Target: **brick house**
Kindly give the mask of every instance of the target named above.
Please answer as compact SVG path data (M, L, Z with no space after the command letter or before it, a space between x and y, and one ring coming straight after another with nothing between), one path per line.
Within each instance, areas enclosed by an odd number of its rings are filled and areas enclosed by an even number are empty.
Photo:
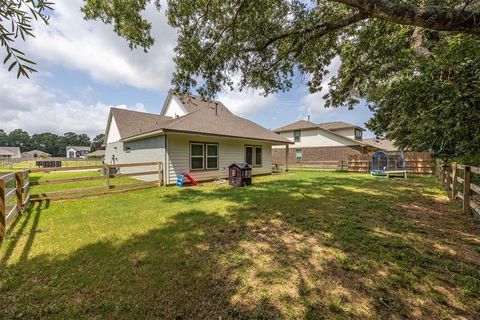
M355 125L343 122L332 122L316 124L305 120L301 120L282 127L273 131L294 142L294 144L289 146L289 152L285 146L274 146L272 157L274 163L285 164L286 152L288 152L288 162L292 164L297 163L305 163L319 161L334 161L347 160L348 155L365 153L371 151L375 147L363 141L363 133L365 129Z

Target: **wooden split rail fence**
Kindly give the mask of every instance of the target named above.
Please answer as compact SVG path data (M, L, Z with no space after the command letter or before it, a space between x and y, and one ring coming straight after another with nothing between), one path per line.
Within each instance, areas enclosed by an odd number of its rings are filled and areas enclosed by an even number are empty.
M480 220L480 167L453 163L450 165L437 165L437 176L441 180L447 191L451 200L455 200L460 199L463 204L463 211L467 214L472 214L475 220ZM478 184L474 182L479 180Z
M0 173L0 241L4 238L8 225L16 216L27 208L30 202L53 201L60 201L94 197L102 195L120 193L162 186L164 185L163 174L163 162L146 162L138 163L73 167L43 168L27 169L23 171L3 174ZM102 175L96 176L90 176L45 180L35 180L30 178L30 173L48 172L85 171L87 170L102 171ZM34 193L30 193L30 186L54 185L88 181L93 181L100 180L104 182L102 185L91 187ZM142 177L144 176L153 176L157 178L151 181L132 182L119 184L113 184L114 178L129 177ZM131 170L135 167L150 167L153 169L139 171Z
M13 221L16 216L28 207L30 200L30 193L29 170L23 170L25 171L0 174L0 240L2 240L5 236L8 224Z

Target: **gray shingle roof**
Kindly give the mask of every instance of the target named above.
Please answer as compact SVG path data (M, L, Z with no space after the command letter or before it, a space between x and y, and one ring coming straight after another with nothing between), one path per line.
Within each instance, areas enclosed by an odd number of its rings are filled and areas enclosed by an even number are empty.
M185 95L181 95L181 97L192 111L186 115L176 118L167 117L154 114L140 112L114 108L110 109L116 122L121 138L125 139L144 134L161 130L214 135L269 141L283 143L292 143L291 141L249 120L237 116L231 113L222 103L217 101L209 102L197 97L193 96L189 100Z
M0 155L21 156L20 155L20 148L18 147L9 147L3 146L1 147L0 148Z
M322 123L317 124L322 128L329 130L335 130L347 128L356 128L364 131L366 130L356 125L348 123L341 121L336 121L332 122L328 122Z
M389 151L397 151L400 149L394 145L394 141L389 140L385 139L376 139L372 138L374 139L363 139L363 141L369 145L382 150Z
M356 125L355 125L340 121L330 122L315 124L315 123L303 120L300 120L282 127L278 128L273 131L277 132L281 132L297 130L308 129L320 128L332 131L335 130L347 128L357 128L364 131L366 130Z

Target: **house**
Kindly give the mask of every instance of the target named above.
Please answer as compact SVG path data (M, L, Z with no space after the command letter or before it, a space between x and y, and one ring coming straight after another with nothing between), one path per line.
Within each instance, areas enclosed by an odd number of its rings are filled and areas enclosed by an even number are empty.
M86 155L86 158L90 160L104 160L105 156L105 150L101 149L94 151Z
M369 151L381 150L390 151L399 151L399 148L395 146L395 142L387 139L382 139L372 138L370 139L364 139L364 142L371 146L371 148L369 148Z
M19 147L6 147L0 146L0 159L7 159L11 160L13 159L17 159L21 158L21 154L20 149Z
M347 160L349 154L361 154L368 151L369 145L363 141L363 133L365 129L355 125L339 121L315 124L309 121L301 120L274 130L277 133L294 143L291 147L293 150L289 152L288 159L291 163L299 162L332 161ZM273 162L280 164L284 164L286 160L286 152L288 152L288 147L275 147L273 151Z
M30 151L29 151L21 153L21 157L24 158L46 158L51 157L51 154L38 150L32 150Z
M66 149L66 157L69 158L85 158L85 156L89 153L90 153L91 148L90 147L82 146L67 146Z
M253 122L235 115L219 101L207 100L197 96L170 91L159 114L155 114L111 108L106 129L106 151L105 160L106 164L125 163L160 162L164 163L163 176L164 184L174 184L180 174L186 172L196 180L202 181L228 177L228 167L234 162L245 162L253 166L252 175L271 174L272 154L272 146L291 144L291 141ZM145 180L158 179L158 175L145 177ZM120 168L124 172L135 168ZM148 170L140 167L140 171Z

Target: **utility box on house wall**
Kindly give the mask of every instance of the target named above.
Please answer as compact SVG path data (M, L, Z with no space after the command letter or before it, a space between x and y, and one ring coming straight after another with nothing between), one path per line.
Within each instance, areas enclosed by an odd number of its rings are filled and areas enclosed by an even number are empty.
M241 187L245 186L253 184L252 183L252 168L249 164L245 163L233 163L233 164L229 166L229 184L235 187Z

